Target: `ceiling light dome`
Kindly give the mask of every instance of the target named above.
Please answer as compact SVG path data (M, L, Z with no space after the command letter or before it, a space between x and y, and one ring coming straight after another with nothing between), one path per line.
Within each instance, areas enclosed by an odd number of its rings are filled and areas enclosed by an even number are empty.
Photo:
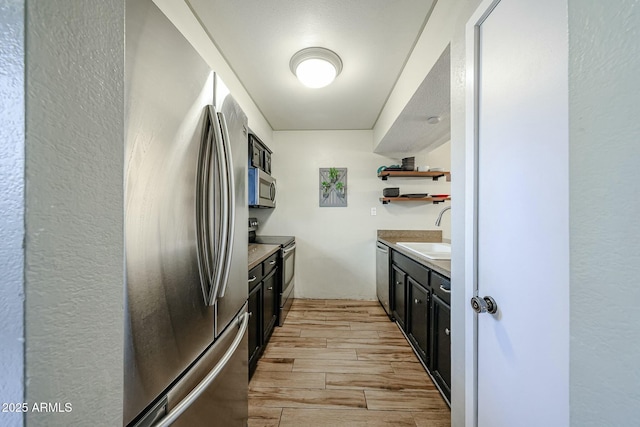
M320 88L329 85L340 73L342 69L342 62L339 56L333 51L320 47L310 47L299 51L291 57L290 65L290 69L305 86L312 88Z

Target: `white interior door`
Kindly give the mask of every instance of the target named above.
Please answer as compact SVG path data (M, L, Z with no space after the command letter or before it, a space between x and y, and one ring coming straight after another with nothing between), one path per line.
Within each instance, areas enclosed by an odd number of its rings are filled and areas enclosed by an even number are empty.
M481 427L567 426L569 421L569 317L568 142L568 71L567 2L559 0L504 0L484 2L468 26L468 43L473 81L469 87L473 94L470 114L474 122L469 148L474 160L469 197L474 197L468 208L473 209L470 237L475 251L473 271L478 296L492 296L498 304L497 314L479 313L477 320L477 425Z

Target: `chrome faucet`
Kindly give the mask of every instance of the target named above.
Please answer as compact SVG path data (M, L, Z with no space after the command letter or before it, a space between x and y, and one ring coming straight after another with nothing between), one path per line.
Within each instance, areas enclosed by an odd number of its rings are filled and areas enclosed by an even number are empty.
M446 211L451 209L451 206L448 206L443 209L442 210L439 214L436 220L435 224L436 226L440 226L442 218L443 215Z

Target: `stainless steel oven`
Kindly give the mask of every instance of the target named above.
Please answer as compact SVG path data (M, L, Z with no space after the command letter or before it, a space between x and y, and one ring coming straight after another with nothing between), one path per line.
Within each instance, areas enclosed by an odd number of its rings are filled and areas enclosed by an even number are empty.
M253 167L249 167L248 176L248 189L249 199L248 201L249 207L268 208L275 208L276 204L276 180L264 171L258 168Z
M294 239L286 246L281 249L282 269L282 284L280 296L280 313L278 317L278 322L279 326L282 326L293 302L293 294L295 283L295 260L296 244Z

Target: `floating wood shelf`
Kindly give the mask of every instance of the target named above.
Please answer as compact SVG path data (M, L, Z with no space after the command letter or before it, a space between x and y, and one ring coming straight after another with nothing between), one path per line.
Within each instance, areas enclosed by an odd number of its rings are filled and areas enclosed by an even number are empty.
M384 197L379 199L383 204L387 204L393 202L418 202L438 204L451 199L450 197L423 197L419 198L405 197Z
M390 171L382 170L378 175L378 177L385 181L390 177L411 177L432 178L435 182L441 177L446 177L446 181L451 181L451 173L444 171L429 171L425 172L411 171Z

